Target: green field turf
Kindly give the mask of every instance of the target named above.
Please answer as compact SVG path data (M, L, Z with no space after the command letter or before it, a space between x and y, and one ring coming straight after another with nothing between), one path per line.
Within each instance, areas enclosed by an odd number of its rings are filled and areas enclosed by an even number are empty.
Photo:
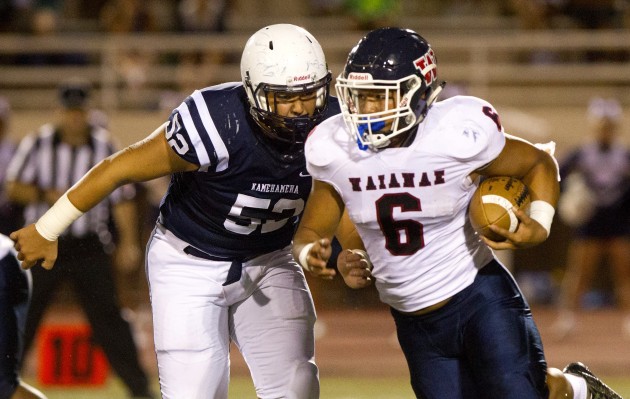
M414 397L406 377L397 379L385 378L322 378L321 385L321 399L413 399ZM78 388L66 389L38 386L50 399L126 399L126 394L123 386L116 378L110 378L107 384L97 389ZM250 380L246 377L233 377L230 386L230 399L252 399L256 397ZM630 377L624 378L617 377L613 378L605 378L605 381L621 395L625 398L630 399ZM37 381L27 379L27 382L37 385ZM154 390L158 390L157 383Z

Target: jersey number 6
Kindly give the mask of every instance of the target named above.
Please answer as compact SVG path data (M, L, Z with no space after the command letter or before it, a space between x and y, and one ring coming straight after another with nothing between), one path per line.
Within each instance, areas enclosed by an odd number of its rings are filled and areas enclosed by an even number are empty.
M418 211L422 211L420 200L408 193L402 193L398 194L388 194L384 195L376 201L376 207L378 222L386 241L386 248L392 255L397 256L411 255L424 247L423 227L422 223L411 219L399 220L394 220L394 210L399 207L401 212Z

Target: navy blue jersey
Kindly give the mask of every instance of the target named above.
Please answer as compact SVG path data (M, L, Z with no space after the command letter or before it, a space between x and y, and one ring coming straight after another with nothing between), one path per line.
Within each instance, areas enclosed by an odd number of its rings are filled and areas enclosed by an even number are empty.
M22 356L23 336L28 306L31 285L30 276L30 271L21 269L13 248L13 242L6 236L0 234L0 320L2 320L0 328L0 398L7 398L11 396L19 383L18 375L21 364Z
M306 171L304 156L299 156L290 162L282 161L274 149L262 140L259 128L250 115L246 93L241 83L227 83L196 91L171 113L165 135L170 145L184 160L201 166L198 171L174 174L160 208L161 222L176 236L210 255L232 259L244 259L279 249L289 245L311 189L311 178ZM340 113L336 97L330 97L325 118Z

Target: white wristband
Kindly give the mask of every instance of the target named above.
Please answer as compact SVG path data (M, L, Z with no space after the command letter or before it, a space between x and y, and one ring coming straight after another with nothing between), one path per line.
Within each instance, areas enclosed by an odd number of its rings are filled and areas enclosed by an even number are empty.
M360 256L365 261L367 266L370 271L373 269L373 265L366 251L358 249L353 249L355 250L350 250L354 253Z
M84 214L71 203L66 193L55 202L55 203L35 224L35 228L41 236L50 241L56 241L59 236L65 231L67 227Z
M551 226L555 212L555 210L553 206L547 202L540 200L535 201L531 202L529 210L529 216L543 226L547 232L548 237L550 233Z
M310 268L308 265L307 259L309 252L314 245L314 243L308 243L310 244L306 244L300 252L298 258L298 262L305 270L310 272Z

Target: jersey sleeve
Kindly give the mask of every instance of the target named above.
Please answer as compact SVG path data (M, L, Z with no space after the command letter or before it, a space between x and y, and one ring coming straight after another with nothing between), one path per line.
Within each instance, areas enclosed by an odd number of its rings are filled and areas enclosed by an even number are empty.
M333 137L336 127L334 121L334 117L323 122L314 129L309 135L305 145L305 154L307 171L314 179L328 182L333 174L338 168L338 160L347 156L340 149Z
M506 137L497 112L488 102L474 97L464 97L443 120L440 132L435 139L440 142L437 148L443 148L448 156L460 162L468 163L472 170L480 168L495 159L500 153L505 145Z
M172 112L168 119L168 123L165 132L166 139L173 150L186 161L200 166L200 171L212 171L219 172L225 170L229 158L225 144L220 135L210 114L208 105L200 91L196 91Z

